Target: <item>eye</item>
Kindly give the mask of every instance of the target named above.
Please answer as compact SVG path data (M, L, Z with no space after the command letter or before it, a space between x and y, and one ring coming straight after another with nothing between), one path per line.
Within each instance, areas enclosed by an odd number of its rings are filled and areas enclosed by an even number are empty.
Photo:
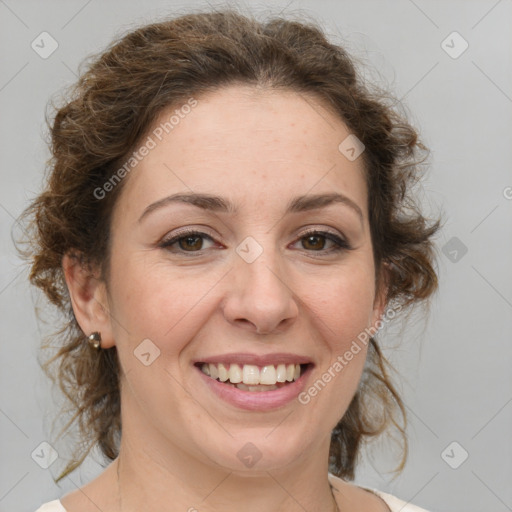
M199 252L204 249L203 242L203 238L213 242L213 238L203 232L192 230L181 232L182 233L162 242L158 247L164 248L173 252ZM176 250L171 247L177 244L179 248Z
M311 230L302 234L302 235L296 243L301 242L302 248L309 252L314 252L324 254L338 252L351 249L350 245L347 241L335 234L330 232L318 230ZM207 240L214 244L214 239L206 233L195 230L186 230L168 239L162 241L159 246L171 252L180 254L189 253L193 253L202 254L202 251L209 248L204 246L204 241ZM326 249L330 243L331 247Z
M348 242L337 235L333 233L319 230L313 230L302 234L301 238L298 240L302 242L302 247L308 251L328 253L334 252L338 252L342 250L350 250L351 248ZM330 249L325 249L325 245L329 243L333 244Z

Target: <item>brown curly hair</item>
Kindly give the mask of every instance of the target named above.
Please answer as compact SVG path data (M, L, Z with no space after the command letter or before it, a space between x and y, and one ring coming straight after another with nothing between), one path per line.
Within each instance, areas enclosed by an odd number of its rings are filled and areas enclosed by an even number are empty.
M57 482L81 464L93 447L98 446L107 459L114 460L118 454L121 432L119 378L120 367L115 346L93 354L75 318L61 263L64 254L72 254L84 267L100 269L102 279L108 282L111 211L126 179L100 200L93 191L102 186L142 139L163 109L229 84L246 84L311 94L334 112L366 146L362 155L369 197L369 215L377 284L381 283L383 265L387 266L387 301L406 309L429 298L438 287L432 238L441 225L439 219L429 224L411 194L412 186L419 181L428 150L421 144L416 131L379 88L367 86L356 71L354 61L341 46L331 43L314 20L293 21L275 17L262 22L231 8L217 11L189 13L133 30L88 62L63 104L57 108L50 128L52 157L48 163L45 187L19 218L26 221L27 248L18 250L31 264L30 279L63 314L63 324L49 339L59 345L56 352L42 367L58 384L69 401L71 416L63 432L75 423L82 438ZM341 478L353 480L362 442L382 433L392 424L403 439L399 472L407 459L406 414L404 405L388 374L392 368L372 335L362 380L348 410L331 434L330 471Z

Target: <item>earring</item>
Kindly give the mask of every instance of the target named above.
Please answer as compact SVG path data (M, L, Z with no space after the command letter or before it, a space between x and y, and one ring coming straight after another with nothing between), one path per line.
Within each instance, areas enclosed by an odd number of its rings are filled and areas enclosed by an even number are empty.
M88 341L90 345L90 346L94 348L95 349L99 349L101 344L101 334L98 332L94 332L88 336Z

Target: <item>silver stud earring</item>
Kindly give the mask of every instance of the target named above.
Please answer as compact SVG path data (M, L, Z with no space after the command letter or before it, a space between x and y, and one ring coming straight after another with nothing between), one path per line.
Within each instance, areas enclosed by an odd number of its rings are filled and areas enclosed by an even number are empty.
M95 349L99 349L101 345L101 334L98 332L94 332L88 336L88 341L91 347Z

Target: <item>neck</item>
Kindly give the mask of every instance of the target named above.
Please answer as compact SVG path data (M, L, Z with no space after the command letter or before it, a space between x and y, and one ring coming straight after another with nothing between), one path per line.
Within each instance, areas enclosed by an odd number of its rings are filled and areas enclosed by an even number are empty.
M174 510L205 512L221 510L227 512L243 510L247 512L273 511L278 512L295 512L309 510L335 512L337 508L327 477L325 450L315 450L316 457L300 456L295 463L285 469L254 471L243 473L230 471L198 459L159 437L156 432L140 436L130 431L130 422L123 426L123 436L119 458L115 461L118 480L120 512L168 510L170 506Z

